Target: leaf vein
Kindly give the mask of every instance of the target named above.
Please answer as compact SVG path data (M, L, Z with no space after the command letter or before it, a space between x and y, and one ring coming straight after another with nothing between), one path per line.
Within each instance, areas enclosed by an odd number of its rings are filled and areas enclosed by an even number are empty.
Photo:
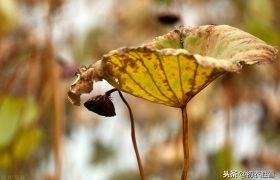
M167 77L167 75L165 71L162 63L159 56L158 55L157 53L156 56L160 64L160 68L163 72L166 79L167 83L169 89L176 98L177 99L177 103L180 104L180 102L177 96L174 91L171 87L171 86Z
M159 101L157 102L164 102L166 104L170 104L170 103L159 98L155 96L151 93L146 90L141 84L134 79L130 73L126 70L125 66L122 62L119 57L116 57L120 62L122 65L123 70L127 73L128 77L141 89L147 94L152 97L156 99L157 100Z
M152 72L151 74L150 70L143 61L141 57L136 52L137 57L136 57L133 55L129 53L129 54L141 62L142 65L144 66L148 73L155 86L162 95L163 96L169 100L175 103L176 104L177 102L165 95L157 84L153 76L152 77Z

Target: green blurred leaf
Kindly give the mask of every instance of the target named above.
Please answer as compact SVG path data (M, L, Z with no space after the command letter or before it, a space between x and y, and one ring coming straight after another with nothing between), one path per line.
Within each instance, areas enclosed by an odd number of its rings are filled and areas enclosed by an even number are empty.
M112 180L140 180L140 178L138 174L132 171L127 170L129 171L117 172L117 173L112 175L109 179Z
M34 120L36 117L38 113L37 107L35 103L33 102L35 101L30 100L26 100L26 103L22 113L21 122L22 126L25 127L29 126Z
M18 98L8 97L10 96L5 96L0 99L2 99L2 103L0 107L0 147L2 147L8 145L12 140L16 133L20 126L21 127L26 128L35 118L37 114L37 108L34 102L32 101Z
M210 156L211 170L211 178L209 179L222 179L224 171L228 171L233 170L240 171L242 170L240 164L238 164L238 163L233 156L233 155L232 151L227 151L230 149L228 149L224 146L216 152ZM224 178L227 179L233 179L240 180L241 178L239 177L237 178ZM229 167L226 166L230 165L229 166ZM231 169L226 169L229 168ZM230 157L227 157L228 156Z
M0 28L0 36L13 29L16 24L17 6L16 1L12 0L6 1L8 0L0 0L0 23L1 21Z
M279 45L280 43L280 32L273 26L262 22L257 19L249 19L245 21L244 25L244 29L245 29L250 33L258 37L259 37L265 41L274 45Z
M106 161L114 157L115 155L115 153L113 149L111 148L113 147L109 147L103 144L99 141L98 141L94 143L95 150L93 155L92 158L91 163L96 164L98 164Z
M274 16L274 12L273 3L272 4L271 0L247 0L247 9L248 19L256 19L259 21L257 22L267 23L267 24L272 22Z
M18 160L20 160L24 159L29 156L36 147L40 141L42 137L42 135L41 131L37 128L36 127L34 128L25 130L25 131L21 133L19 137L17 138L13 147L13 157Z
M0 157L0 167L6 169L10 167L11 167L12 163L12 159L10 154L8 153L10 152L1 152Z
M280 37L280 33L278 29L276 27L274 22L275 12L272 1L270 0L250 0L246 1L246 6L244 22L242 25L246 31L260 38L265 41L274 45L279 45Z
M13 98L9 97L4 97L2 104L0 108L0 147L2 146L6 146L12 139L14 136L16 132L18 127L18 123L20 118L20 108L21 110L23 106L23 102Z

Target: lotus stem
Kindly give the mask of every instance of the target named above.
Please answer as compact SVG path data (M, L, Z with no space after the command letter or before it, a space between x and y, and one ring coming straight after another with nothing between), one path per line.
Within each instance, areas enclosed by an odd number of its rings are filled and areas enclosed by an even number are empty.
M125 99L121 92L121 91L118 90L118 92L123 102L124 102L128 109L130 117L131 127L131 136L136 157L138 165L139 172L140 174L141 180L145 180L145 178L143 166L142 164L140 155L138 150L136 138L135 127L134 119L132 111L128 103ZM107 92L109 92L110 93L115 91L118 89L113 89Z
M188 121L187 114L186 105L182 107L181 106L182 117L183 133L183 140L182 138L183 146L184 160L183 169L181 177L181 180L187 180L188 178L189 162L189 152L188 135Z
M114 88L110 90L105 93L105 96L109 97L111 94L112 93L116 91L120 91L118 89Z

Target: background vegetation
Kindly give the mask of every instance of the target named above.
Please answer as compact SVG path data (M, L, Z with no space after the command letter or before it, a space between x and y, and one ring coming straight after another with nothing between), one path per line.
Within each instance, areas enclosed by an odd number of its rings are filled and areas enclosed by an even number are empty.
M0 177L19 176L28 179L98 179L126 180L139 178L130 137L130 127L127 111L117 96L113 96L117 116L112 118L104 118L96 115L82 107L74 107L67 101L66 94L77 68L81 65L88 65L96 61L108 51L122 46L137 46L169 31L180 24L195 26L206 24L227 24L244 30L275 46L280 46L280 1L272 0L172 0L117 0L39 0L0 0ZM188 108L190 120L191 161L190 174L191 179L221 179L224 170L272 170L279 174L280 170L280 85L280 64L277 59L274 64L244 68L240 74L227 74L208 87L191 101ZM127 95L128 100L135 114L139 147L148 179L179 179L181 170L183 155L181 151L181 119L179 110L155 104ZM100 94L111 88L105 81L95 85L94 94ZM82 98L87 99L90 95Z

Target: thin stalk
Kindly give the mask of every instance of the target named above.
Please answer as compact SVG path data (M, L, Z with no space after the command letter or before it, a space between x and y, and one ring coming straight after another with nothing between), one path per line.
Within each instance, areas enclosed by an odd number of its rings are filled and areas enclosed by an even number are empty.
M187 180L188 178L189 161L189 152L188 135L188 122L186 106L182 106L184 107L181 107L182 115L183 133L183 138L182 140L183 144L184 160L183 169L181 177L181 180Z
M118 89L114 88L110 90L105 93L105 96L109 97L111 94L112 93L116 91L118 91Z
M180 147L179 149L180 145L182 136L182 130L180 130L177 135L175 141L175 147L174 152L175 150L175 156L172 166L171 171L171 175L169 179L177 179L177 170L179 159L179 153Z
M231 105L229 99L230 98L225 98L224 106L226 115L225 121L225 139L224 146L225 146L224 150L224 154L225 158L224 159L224 167L226 170L231 169L231 142L230 135L231 131L230 127L231 117L230 113L231 109Z
M137 145L135 129L135 126L133 114L131 109L128 103L125 99L121 92L121 91L118 90L114 88L106 92L105 95L109 97L111 93L115 92L113 91L118 91L119 94L122 100L125 104L127 107L129 111L131 126L131 136L135 153L138 165L139 172L140 174L141 180L145 180L144 170L143 167L140 156Z
M136 156L139 170L141 178L141 180L145 180L145 177L143 167L140 156L139 154L136 140L135 127L134 119L132 111L128 103L125 99L120 91L118 91L119 94L122 100L125 104L127 107L129 111L130 118L131 124L131 136L133 144L134 149Z

